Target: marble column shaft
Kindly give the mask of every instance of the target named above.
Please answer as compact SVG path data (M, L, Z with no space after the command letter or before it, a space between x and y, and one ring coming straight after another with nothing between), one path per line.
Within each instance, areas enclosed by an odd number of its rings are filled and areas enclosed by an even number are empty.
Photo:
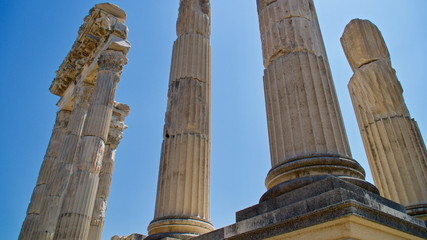
M55 240L62 239L87 239L95 200L98 187L99 174L102 164L102 160L109 129L113 107L115 93L122 69L126 61L125 55L121 52L111 50L107 50L100 54L98 61L98 70L97 79L84 125L78 150L76 157L76 168L71 177L70 184L65 196L54 237Z
M88 239L93 240L101 240L107 205L107 201L109 194L114 166L116 150L123 135L123 130L128 127L124 124L125 117L129 114L129 108L126 104L115 103L115 106L113 110L112 119L110 124L110 128L102 162L102 165L99 176L99 183L93 210Z
M65 193L69 185L69 181L75 164L75 156L80 139L80 137L83 125L88 109L89 100L93 91L93 86L89 84L83 83L77 86L74 95L74 100L73 109L71 113L69 123L66 131L66 135L60 146L58 159L52 169L52 176L47 186L46 193L42 201L41 216L40 225L32 237L32 239L45 240L52 240Z
M283 193L330 175L344 177L349 179L375 191L364 179L365 175L363 168L352 158L342 117L315 10L313 0L257 0L259 18L265 70L264 75L264 84L272 168L266 178L267 193L262 197L261 201L267 200Z
M164 138L162 146L155 215L154 219L148 226L149 238L155 235L173 236L177 238L184 239L212 231L213 227L209 220L210 192L210 99L211 69L210 26L210 5L208 0L181 0L177 25L177 39L174 44L172 58L168 97L168 105L165 119Z
M347 58L354 73L348 85L359 127L375 183L383 196L404 205L407 209L408 214L415 216L427 221L427 153L425 145L416 122L411 118L403 97L403 90L394 70L391 65L390 55L381 33L377 27L368 20L353 19L347 26L341 40Z
M62 142L66 134L66 130L70 117L71 112L67 110L58 110L55 123L52 133L41 168L40 169L39 174L35 188L34 188L30 203L27 210L27 215L24 221L19 238L19 240L31 240L34 232L37 230L40 223L40 215L42 207L42 201L46 193L46 189L47 185L51 180L52 176L52 169L57 160L59 154L59 150Z

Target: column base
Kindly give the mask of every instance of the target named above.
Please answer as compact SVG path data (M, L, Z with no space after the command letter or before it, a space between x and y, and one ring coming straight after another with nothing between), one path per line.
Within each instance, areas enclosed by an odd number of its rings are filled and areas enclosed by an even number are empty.
M271 169L267 175L266 180L266 186L268 190L261 198L260 202L266 201L304 186L332 176L341 178L343 180L358 186L375 194L379 194L378 189L370 183L364 180L365 176L365 173L363 169L356 160L335 154L322 154L320 155L299 156L299 157L288 161Z
M184 217L168 217L158 218L153 220L148 227L148 231L149 235L145 240L158 240L163 239L168 237L178 239L190 239L209 232L214 230L213 225L209 222L203 219L199 218L191 218L182 216Z
M194 238L194 240L220 240L225 239L229 240L246 239L256 240L261 239L289 239L293 240L312 239L370 239L427 239L427 229L422 221L406 214L403 206L364 189L335 177L329 177L294 190L236 213L236 223L221 229Z

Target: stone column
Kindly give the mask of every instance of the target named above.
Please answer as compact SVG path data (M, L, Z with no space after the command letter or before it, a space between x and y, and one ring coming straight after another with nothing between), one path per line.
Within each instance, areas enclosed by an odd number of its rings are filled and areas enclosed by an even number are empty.
M108 138L105 146L104 157L103 155L102 165L99 176L99 183L93 210L88 239L91 240L101 240L104 222L108 196L109 194L114 166L116 150L123 136L123 130L127 128L124 121L130 110L128 105L115 102L111 122L110 124Z
M177 39L174 44L169 85L168 104L165 120L164 133L164 138L162 146L155 215L154 219L148 227L149 239L160 239L164 237L174 237L180 239L187 239L211 231L213 227L209 220L210 194L210 86L211 82L210 37L210 4L208 0L181 0L177 25Z
M284 193L329 176L336 176L375 192L375 188L364 180L365 174L363 168L352 158L325 50L313 2L312 0L257 0L259 18L265 70L264 75L264 83L269 137L272 168L269 172L266 179L266 186L268 190L260 200L264 201L273 198Z
M46 240L52 239L57 223L64 195L69 184L69 180L74 167L75 161L74 161L83 125L88 109L89 100L93 91L93 85L84 83L76 85L73 102L73 108L67 128L66 135L63 140L59 149L59 157L51 171L51 179L48 183L45 196L44 195L40 216L40 225L31 239Z
M57 227L55 231L54 239L87 239L95 200L98 187L99 175L102 164L102 160L109 129L113 107L115 93L122 69L126 61L126 57L122 52L110 50L105 50L100 56L98 62L98 72L97 79L86 119L84 125L81 139L76 157L76 168L71 177L59 217Z
M24 221L19 238L19 240L31 240L35 231L37 230L40 222L40 215L42 206L43 198L45 197L47 184L51 181L52 175L52 169L57 160L59 153L59 149L62 142L66 133L66 129L69 121L71 112L67 110L61 110L57 112L56 120L54 127L48 147L42 165L40 169L39 174L35 188L34 188L30 203L27 210L27 215Z
M368 20L353 19L347 26L341 39L342 46L352 69L354 73L348 85L359 127L375 183L382 195L405 206L409 215L415 216L427 222L427 153L425 145L417 124L411 117L404 101L402 88L392 67L389 53L381 33L377 27Z

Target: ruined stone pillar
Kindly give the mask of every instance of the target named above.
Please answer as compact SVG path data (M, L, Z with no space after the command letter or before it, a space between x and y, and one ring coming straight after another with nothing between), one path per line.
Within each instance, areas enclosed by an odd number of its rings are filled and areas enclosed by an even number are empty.
M62 142L66 133L66 129L69 121L71 112L67 110L61 110L57 112L56 120L54 127L48 147L42 165L40 169L39 174L35 188L34 188L30 203L27 210L27 215L25 219L20 233L19 240L29 240L33 239L33 234L37 229L40 223L40 215L42 207L43 200L45 196L47 184L51 182L52 174L52 170L57 160L59 154L59 150Z
M58 224L55 232L54 239L87 239L95 200L98 187L99 174L102 164L102 160L109 129L117 85L120 79L120 75L123 67L126 62L126 57L122 52L111 50L105 50L100 56L98 60L98 75L85 122L76 158L76 168L71 177L69 184L58 220Z
M91 240L101 240L107 205L107 201L110 189L115 159L116 150L123 136L123 130L128 127L124 124L125 117L129 114L129 107L128 105L115 102L107 140L105 147L104 156L103 155L102 165L99 176L99 183L93 210L88 239Z
M272 168L269 172L266 179L266 186L268 190L260 200L264 201L273 198L284 193L329 176L337 176L376 192L375 188L368 183L364 181L365 174L363 168L352 158L325 50L313 2L312 0L257 0L265 71L264 76L264 84Z
M35 234L30 239L48 240L53 238L53 237L65 192L68 188L70 177L74 167L75 161L74 161L83 125L88 109L89 101L93 91L93 85L85 83L82 83L77 86L74 94L73 107L68 126L67 125L66 135L63 140L59 149L59 156L51 171L52 176L47 186L46 193L42 201L42 206L40 216L40 225L36 230Z
M405 206L409 215L415 216L427 222L427 153L425 145L417 124L411 117L404 101L402 88L392 67L389 53L381 33L377 27L368 20L353 19L347 26L341 39L342 46L352 69L354 73L348 85L362 138L374 180L382 195Z
M168 104L165 120L164 133L161 156L155 214L154 219L148 227L149 239L160 239L164 237L174 237L180 239L187 239L211 231L213 227L209 220L210 196L210 86L211 82L210 15L210 4L208 0L181 0L177 25L177 39L174 44L169 85Z

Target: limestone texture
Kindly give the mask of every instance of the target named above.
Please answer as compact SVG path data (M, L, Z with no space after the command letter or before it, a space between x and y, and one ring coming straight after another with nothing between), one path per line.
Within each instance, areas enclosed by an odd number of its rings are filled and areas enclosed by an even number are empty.
M179 14L177 22L177 39L174 43L169 84L168 103L165 119L164 132L161 155L156 204L154 219L148 227L149 239L158 239L166 237L174 237L180 239L187 239L211 231L213 227L209 220L210 182L210 119L211 59L210 36L210 4L208 0L182 0L180 3Z
M341 39L342 46L354 73L348 85L362 138L374 180L382 195L405 206L409 214L427 221L427 153L425 145L417 124L411 117L403 97L403 90L394 70L391 65L390 56L382 35L378 28L368 20L353 19L347 26Z

